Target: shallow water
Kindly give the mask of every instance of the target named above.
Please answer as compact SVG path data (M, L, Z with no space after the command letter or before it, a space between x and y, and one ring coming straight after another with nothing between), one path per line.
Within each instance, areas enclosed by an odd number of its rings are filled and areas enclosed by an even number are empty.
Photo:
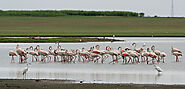
M99 42L77 43L61 43L62 48L69 49L75 49L84 47L87 49L98 44L100 45L100 49L105 49L105 47L109 45L115 49L119 46L123 48L127 47L132 48L131 45L134 42L138 43L136 48L140 48L143 44L144 43L146 43L147 47L152 47L150 46L155 45L157 49L166 53L167 57L165 58L166 62L158 64L164 71L162 74L158 74L153 65L147 65L146 63L134 64L122 64L121 61L117 64L109 64L107 63L111 61L111 59L110 55L109 57L104 64L98 63L78 63L80 62L67 64L61 63L47 63L35 62L31 62L31 56L27 56L30 58L29 59L28 61L32 63L29 67L29 71L27 73L26 79L58 79L79 80L83 80L84 82L91 83L95 82L98 83L126 83L149 84L181 84L185 85L185 65L184 56L180 57L180 62L175 62L175 57L171 55L170 50L171 46L181 49L184 54L185 50L185 38L171 38L165 37L161 38L141 37L124 37L120 38L115 38L118 39L127 40L124 42ZM17 43L0 43L0 54L1 59L0 66L0 78L3 79L21 79L23 78L22 71L26 65L27 64L21 64L17 63L18 57L14 58L17 60L16 61L15 63L11 63L11 57L8 56L8 52L11 50L15 51L15 46L16 48ZM25 49L26 48L30 46L30 45L35 46L38 44L40 45L42 49L47 50L49 45L55 46L54 45L56 44L52 43L19 43L20 47Z

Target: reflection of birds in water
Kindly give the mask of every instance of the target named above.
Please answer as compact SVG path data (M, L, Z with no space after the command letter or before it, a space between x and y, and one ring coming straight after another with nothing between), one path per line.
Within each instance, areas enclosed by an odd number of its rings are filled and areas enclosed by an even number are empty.
M23 79L27 78L26 77L26 74L28 70L28 64L27 64L22 73L23 75Z
M155 69L159 72L157 73L160 73L164 71L158 66L154 64Z

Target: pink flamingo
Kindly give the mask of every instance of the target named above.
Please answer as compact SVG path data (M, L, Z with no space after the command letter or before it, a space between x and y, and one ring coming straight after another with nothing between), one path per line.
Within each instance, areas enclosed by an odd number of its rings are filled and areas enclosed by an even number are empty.
M27 59L27 52L24 50L18 47L20 46L17 44L16 51L17 53L20 57L20 61L18 61L22 63L23 62L28 62L26 61ZM22 57L24 57L24 61L23 58Z
M116 62L118 63L118 60L121 58L117 57L121 54L121 50L111 50L113 49L109 46L107 46L106 49L108 54L112 56L113 61L112 61L108 64ZM114 55L116 58L114 60ZM120 48L119 47L119 49L120 49Z
M177 52L173 52L172 55L176 56L176 62L179 62L179 60L178 56L182 56L182 53Z
M141 50L141 58L142 62L145 62L146 59L148 61L149 53L148 51L143 49L142 47ZM147 63L148 63L148 62L147 62Z
M12 56L12 58L11 62L16 62L14 60L14 56L18 56L17 55L15 52L11 51L9 52L9 56Z
M128 50L128 48L124 49L126 50L121 50L121 54L123 59L123 63L127 64L127 58L125 58L130 56L129 52L127 52Z
M163 61L164 64L164 57L168 56L167 55L165 52L161 52L160 56Z
M64 51L66 52L66 57L68 58L66 58L68 62L73 62L71 61L75 62L76 56L77 53L73 50L68 50Z
M38 52L35 51L36 49L33 50L33 46L30 46L30 47L25 50L27 50L28 54L32 55L32 63L34 60L34 56L37 62L38 60L38 56L39 56ZM30 49L32 51L28 51ZM37 57L36 58L36 56L37 56Z
M139 57L141 55L141 48L138 48L136 49L136 43L134 42L134 43L132 43L132 45L134 47L133 51L132 51L133 53L132 53L133 54L132 56L134 60L133 61L136 60L136 58L138 59L136 62L139 62ZM137 57L136 57L137 56Z
M160 60L161 52L159 50L155 50L155 46L153 45L151 48L151 49L158 57L157 63L158 62L159 64Z
M134 51L137 51L135 52L140 53L140 48L137 48L136 50L136 43L134 43L136 42L132 43L133 48L134 46Z
M54 56L54 62L56 62L58 58L57 56L58 56L57 50L52 50L52 46L49 46L49 54Z
M135 60L138 64L139 62L139 54L138 56L137 52L129 50L128 52L127 50L128 56L129 54L129 59L127 63L131 62L130 61L131 59L133 64ZM131 58L132 56L133 60ZM136 60L137 57L138 60Z
M39 55L41 55L41 61L44 62L46 61L45 58L48 58L49 62L51 59L49 55L48 57L49 53L41 49L40 50L40 45L37 45L36 48L38 52Z
M106 54L108 53L104 50L99 50L100 46L98 45L94 46L97 48L95 50L94 47L91 47L92 51L92 53L95 53L101 55L101 63L103 63L105 59L109 58L108 57L108 56L104 54ZM99 57L99 59L100 59L100 58ZM97 61L98 61L98 60L97 59ZM95 60L95 62L96 62L96 61Z
M149 54L148 56L152 58L152 62L154 65L154 61L157 57L157 56L154 52L150 51L149 52L149 48L146 50L150 53ZM149 61L147 59L147 65Z
M81 58L80 60L81 56L84 63L86 58L87 59L90 61L90 55L89 57L90 53L91 52L86 51L85 48L83 48L80 50L78 49L76 50L78 54L78 59L80 62ZM84 58L85 58L85 59L84 60Z
M66 51L68 49L61 49L61 46L58 42L57 51L57 56L58 54L61 58L61 62L66 62L67 61L66 56L68 55Z
M97 62L97 64L99 59L100 59L99 53L100 54L99 50L94 50L94 47L91 47L89 51L88 49L88 51L93 53L90 53L90 57L92 60L93 61L95 62L93 63ZM103 63L103 62L102 61L102 63Z
M173 46L171 46L171 52L174 53L172 52L177 52L182 53L182 51L176 48L173 48Z

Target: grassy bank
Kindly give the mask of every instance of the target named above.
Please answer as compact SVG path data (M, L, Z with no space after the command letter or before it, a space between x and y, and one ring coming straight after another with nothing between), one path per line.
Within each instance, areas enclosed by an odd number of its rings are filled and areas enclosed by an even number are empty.
M63 16L72 16L76 15L81 16L128 16L126 17L130 16L139 17L137 16L141 15L139 16L144 15L144 13L140 13L125 11L91 11L75 10L32 10L28 11L24 10L10 10L6 11L0 10L0 16L25 16L40 17L48 17Z
M39 39L25 38L0 38L0 42L3 43L18 43L16 42L21 43L28 43L26 42L31 43L36 43L37 42L41 43L48 42L46 43L51 42L91 42L106 41L113 41L110 39L105 39L91 38L86 38L72 37L63 37L61 38L45 38Z
M153 18L127 17L107 16L71 16L51 17L31 17L25 16L27 17L7 16L0 16L0 36L110 36L114 35L119 36L177 36L175 37L181 36L185 37L185 18Z
M165 85L149 84L85 84L75 83L77 84L71 83L66 83L66 81L60 80L11 80L1 79L0 82L0 89L184 89L185 87L184 85ZM70 82L69 80L68 82Z

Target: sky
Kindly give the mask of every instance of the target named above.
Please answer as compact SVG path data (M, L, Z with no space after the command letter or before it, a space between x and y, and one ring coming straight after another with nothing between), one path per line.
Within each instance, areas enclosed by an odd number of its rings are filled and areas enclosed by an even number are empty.
M166 17L171 16L171 0L0 0L0 9L3 10L86 10L107 11L117 11L115 10L124 11L143 12L145 13L145 16L151 16L158 15L156 16ZM185 0L174 0L174 16L177 17L185 17Z

